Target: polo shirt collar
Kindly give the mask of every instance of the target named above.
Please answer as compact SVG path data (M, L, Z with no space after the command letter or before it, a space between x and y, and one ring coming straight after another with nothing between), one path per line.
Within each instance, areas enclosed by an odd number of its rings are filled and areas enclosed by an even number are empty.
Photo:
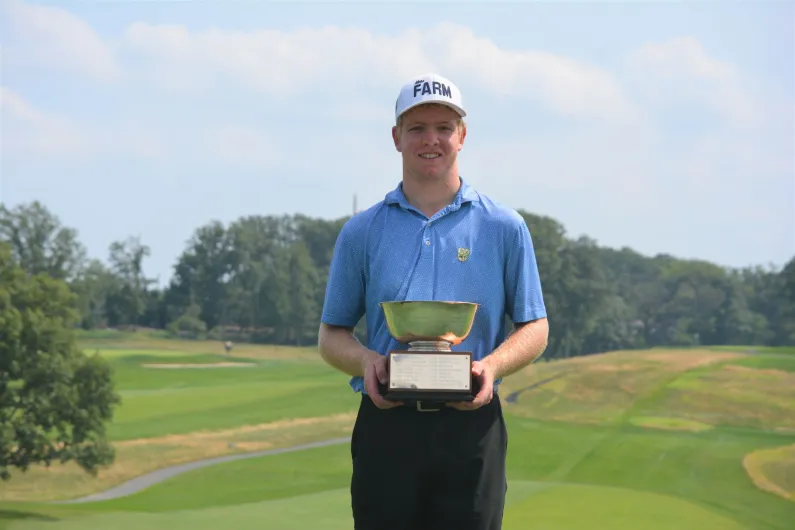
M452 203L446 208L450 210L457 210L463 204L469 202L474 202L479 201L479 196L476 190L467 183L463 178L459 177L460 183L460 187ZM393 190L386 194L385 199L385 204L397 204L406 209L413 209L403 192L403 183L401 182Z

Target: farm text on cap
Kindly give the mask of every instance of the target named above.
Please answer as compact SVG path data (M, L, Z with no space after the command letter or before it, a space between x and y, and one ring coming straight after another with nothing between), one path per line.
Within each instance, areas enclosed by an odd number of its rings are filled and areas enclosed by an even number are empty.
M418 105L429 103L443 104L453 109L462 117L467 116L463 106L460 89L448 79L437 74L429 73L416 77L402 87L395 105L395 119L397 120L402 114Z

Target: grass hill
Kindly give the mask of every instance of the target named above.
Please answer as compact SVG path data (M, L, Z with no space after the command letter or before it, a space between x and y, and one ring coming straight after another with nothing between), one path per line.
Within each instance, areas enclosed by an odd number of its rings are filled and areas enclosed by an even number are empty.
M509 431L509 502L504 530L606 528L625 529L786 529L795 516L795 352L783 350L750 353L744 349L685 349L614 352L553 362L540 362L506 379L501 388ZM82 338L87 350L97 349L112 360L123 401L110 432L118 452L117 462L94 479L70 465L33 469L0 485L0 529L209 529L225 523L237 529L351 528L347 490L350 473L348 445L342 444L214 465L185 473L131 495L103 502L59 504L49 502L97 493L152 470L209 457L277 448L349 436L358 402L347 386L347 377L324 365L313 349L238 345L228 357L218 342L170 341L144 334L95 333Z

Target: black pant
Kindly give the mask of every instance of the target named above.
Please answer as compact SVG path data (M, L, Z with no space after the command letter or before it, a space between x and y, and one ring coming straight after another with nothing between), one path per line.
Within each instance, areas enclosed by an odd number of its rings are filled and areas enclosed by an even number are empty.
M491 403L475 411L461 411L443 408L439 411L425 412L406 406L383 410L378 409L367 396L363 396L353 430L351 446L352 466L351 496L355 530L501 530L506 489L505 462L507 447L507 434L499 398L495 395Z

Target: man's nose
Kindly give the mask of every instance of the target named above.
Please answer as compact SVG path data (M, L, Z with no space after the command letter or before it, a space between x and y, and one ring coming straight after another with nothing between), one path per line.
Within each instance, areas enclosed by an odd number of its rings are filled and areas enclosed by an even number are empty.
M424 132L422 136L423 142L426 145L433 145L437 143L439 137L436 131L432 128L427 128Z

